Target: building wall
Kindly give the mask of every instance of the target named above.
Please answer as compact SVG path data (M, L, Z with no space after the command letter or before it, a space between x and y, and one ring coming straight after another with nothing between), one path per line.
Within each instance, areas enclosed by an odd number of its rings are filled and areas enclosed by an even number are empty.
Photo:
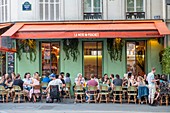
M8 6L9 10L10 16L8 21L40 21L39 16L39 0L10 0L9 7ZM83 20L83 0L60 0L60 19L58 20ZM126 14L126 0L103 0L103 19L106 20L110 20L125 19L126 17L125 12ZM163 17L163 0L145 0L145 11L146 19L154 19L154 16L160 16L160 19L164 18ZM31 11L23 11L22 8L23 3L27 1L31 3L32 7ZM168 6L167 11L167 15L169 11L170 13L170 9ZM169 18L169 15L168 16Z

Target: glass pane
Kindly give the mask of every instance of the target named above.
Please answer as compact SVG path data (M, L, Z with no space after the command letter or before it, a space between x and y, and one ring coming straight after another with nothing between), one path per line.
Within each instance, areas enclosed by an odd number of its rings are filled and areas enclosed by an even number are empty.
M127 11L130 12L134 12L134 0L127 0Z
M94 5L93 9L94 11L92 12L101 12L100 9L101 6L102 8L101 4L102 2L101 1L103 0L94 0Z
M91 10L91 0L84 0L84 12L94 12L92 11Z
M56 4L56 20L59 20L59 4Z
M144 10L144 6L143 8L144 5L143 0L136 0L136 11L139 12L143 12Z
M60 49L59 42L53 42L55 43L51 43L51 72L58 74L59 74L59 55Z
M84 75L85 79L90 79L90 74L94 74L96 77L101 78L102 76L102 42L84 42Z
M133 73L133 75L143 75L145 71L145 47L146 49L145 45L145 41L137 41L135 42L127 42L127 72Z
M41 46L42 52L42 75L45 75L47 73L54 73L59 74L59 59L60 47L59 42L54 42L50 43L50 42L48 43L42 43L42 48Z
M54 0L50 0L51 3L54 3Z
M40 20L43 20L43 4L40 4L40 10L39 8L40 12Z
M50 20L54 20L54 4L50 4Z
M4 21L4 7L2 7L2 21Z
M42 48L41 46L42 52L42 75L45 75L47 73L51 73L51 64L50 66L51 62L51 55L50 51L51 53L50 43L42 43Z
M48 4L45 4L45 20L48 20L49 12L48 8Z
M48 3L49 0L46 0L44 1Z
M59 2L59 0L56 0L56 2Z
M43 0L40 0L40 2L43 2Z
M5 21L9 20L6 18L8 18L7 9L7 4L5 7Z

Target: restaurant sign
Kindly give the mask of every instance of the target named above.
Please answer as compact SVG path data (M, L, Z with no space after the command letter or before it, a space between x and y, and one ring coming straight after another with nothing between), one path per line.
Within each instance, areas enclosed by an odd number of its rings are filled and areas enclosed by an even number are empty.
M22 10L25 11L30 11L31 9L31 4L28 2L24 2L24 4L22 6Z
M79 38L84 37L99 37L99 33L91 32L82 32L78 33L74 33L74 37L78 38L79 36Z

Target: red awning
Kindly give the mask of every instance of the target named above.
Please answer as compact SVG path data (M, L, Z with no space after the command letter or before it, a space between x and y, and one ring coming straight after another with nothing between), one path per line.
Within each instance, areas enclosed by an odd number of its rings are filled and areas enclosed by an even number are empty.
M14 25L7 31L3 34L0 36L4 37L8 36L12 38L21 39L30 39L28 38L35 39L42 39L53 38L51 39L58 38L113 38L117 37L126 38L147 38L158 37L162 37L165 35L170 34L170 30L166 27L165 23L160 20L154 21L149 20L151 21L89 21L69 22L33 22L21 23L17 23Z
M16 52L16 49L10 49L6 47L3 47L2 44L2 38L0 35L0 47L0 51L7 52ZM0 25L0 34L1 36L1 32L2 33L7 29L5 28L9 29L7 27L13 26L12 25L12 23L3 23L1 24Z

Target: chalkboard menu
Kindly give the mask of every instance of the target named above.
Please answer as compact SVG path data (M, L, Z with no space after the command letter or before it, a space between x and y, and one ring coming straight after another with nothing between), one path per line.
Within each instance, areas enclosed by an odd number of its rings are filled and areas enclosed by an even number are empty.
M14 62L15 58L14 60L15 56L14 58L14 53L9 52L7 53L8 61L8 72L10 75L13 71L14 73Z

